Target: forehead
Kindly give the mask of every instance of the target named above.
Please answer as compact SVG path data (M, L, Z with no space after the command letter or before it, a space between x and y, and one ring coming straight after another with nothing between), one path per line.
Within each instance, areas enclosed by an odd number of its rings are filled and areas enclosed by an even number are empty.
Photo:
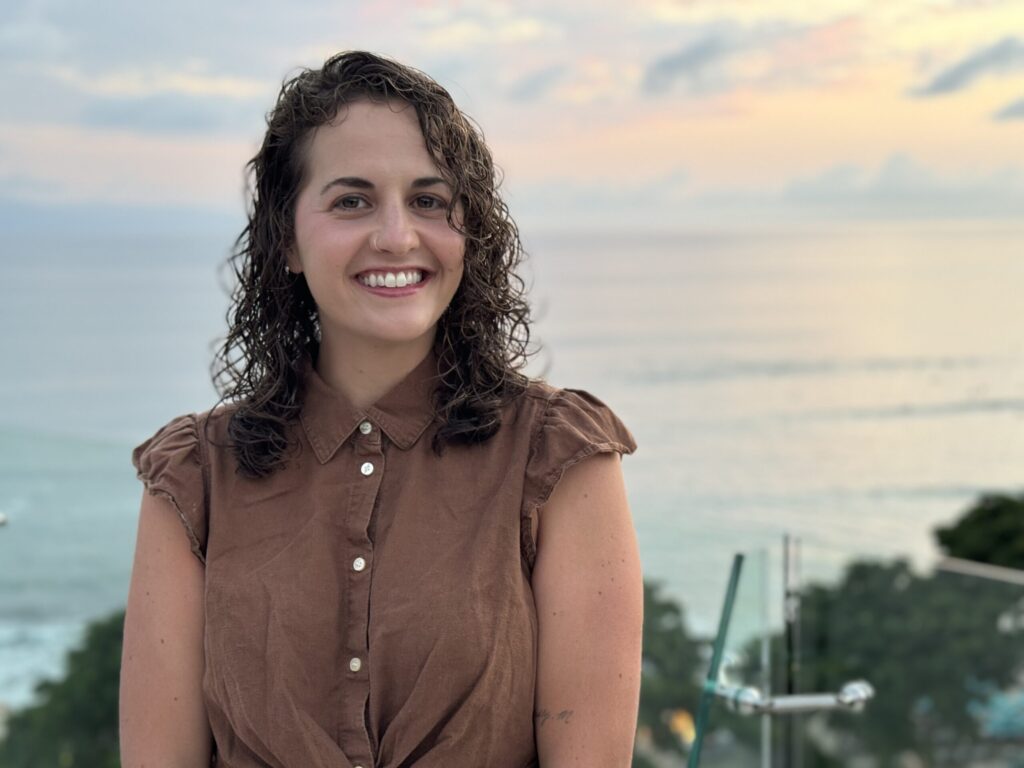
M415 108L409 103L400 101L380 102L358 100L342 107L332 121L319 127L313 132L307 151L308 169L312 175L343 170L354 172L360 168L388 167L393 168L409 166L410 172L435 171L435 164L426 147Z

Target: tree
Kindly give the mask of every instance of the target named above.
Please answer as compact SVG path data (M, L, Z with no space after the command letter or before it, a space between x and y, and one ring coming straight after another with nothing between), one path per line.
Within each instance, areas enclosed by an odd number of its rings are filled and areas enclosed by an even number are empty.
M65 678L59 681L44 681L36 687L37 703L12 714L7 724L8 735L0 745L0 767L5 768L37 768L41 766L55 766L59 768L119 768L118 715L118 693L124 617L124 610L87 626L83 646L69 652Z
M904 559L889 563L855 562L849 566L841 583L834 587L812 585L803 591L801 609L804 645L800 690L835 691L848 680L869 679L877 693L862 713L832 712L824 719L831 730L848 734L876 759L893 759L901 752L910 751L922 757L928 765L960 765L952 756L956 750L986 742L979 723L967 706L980 685L1002 688L1011 685L1024 665L1024 632L1001 630L1001 619L1022 595L1021 587L941 573L922 578L914 574Z
M697 678L707 665L701 659L700 650L702 643L689 635L686 628L684 608L660 594L662 584L644 581L644 615L641 689L638 726L649 729L652 743L657 749L683 755L685 751L679 738L669 727L667 715L678 710L684 710L696 715L701 689Z
M939 545L948 556L1012 568L1024 569L1024 494L1016 497L999 494L985 494L956 523L949 527L938 528L935 533Z

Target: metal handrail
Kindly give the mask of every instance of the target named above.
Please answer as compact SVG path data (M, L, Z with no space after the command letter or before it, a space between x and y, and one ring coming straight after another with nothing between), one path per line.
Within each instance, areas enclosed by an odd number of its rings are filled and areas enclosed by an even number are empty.
M758 689L753 687L719 684L714 687L714 694L725 699L729 708L743 715L758 714L795 714L827 710L846 710L858 712L863 709L867 701L874 697L875 690L867 680L856 680L847 683L836 693L798 694L792 695L766 696Z

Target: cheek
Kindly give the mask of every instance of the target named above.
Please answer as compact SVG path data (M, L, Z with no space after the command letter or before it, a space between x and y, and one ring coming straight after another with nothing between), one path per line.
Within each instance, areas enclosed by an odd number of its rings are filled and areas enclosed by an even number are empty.
M454 232L450 232L447 240L445 251L446 266L451 270L461 273L464 264L466 247L465 237Z
M338 226L327 217L312 216L303 221L297 216L295 239L299 251L303 256L308 268L312 268L314 264L319 264L320 268L328 271L345 268L353 250L357 245L357 236L344 227Z

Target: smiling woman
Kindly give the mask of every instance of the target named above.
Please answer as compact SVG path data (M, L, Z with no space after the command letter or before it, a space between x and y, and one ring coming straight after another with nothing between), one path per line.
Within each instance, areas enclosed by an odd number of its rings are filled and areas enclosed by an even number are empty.
M132 460L145 486L125 624L120 703L122 764L327 767L492 766L629 766L638 711L643 590L637 545L618 456L637 448L630 431L598 397L522 375L529 338L529 309L515 268L523 255L517 229L500 197L491 156L479 132L440 86L421 72L375 54L347 51L284 84L259 153L251 160L254 202L232 258L238 278L219 370L210 371L226 405L176 417L133 451Z

